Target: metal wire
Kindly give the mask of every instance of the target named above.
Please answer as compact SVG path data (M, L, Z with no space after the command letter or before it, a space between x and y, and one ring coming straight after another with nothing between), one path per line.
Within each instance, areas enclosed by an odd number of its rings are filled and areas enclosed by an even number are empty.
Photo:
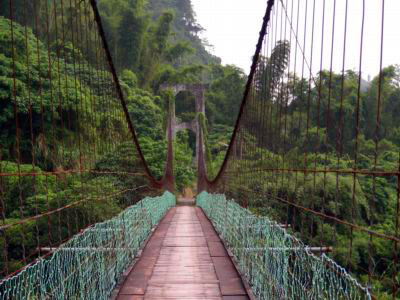
M0 279L7 279L49 254L41 249L56 248L92 224L109 219L147 195L154 195L164 188L172 191L174 187L172 167L172 144L169 143L167 167L164 177L160 182L153 177L142 153L110 54L95 1L63 0L40 1L6 0L0 19L0 29L2 33L1 58L2 103L1 108L2 120L0 154L0 257ZM126 169L116 169L111 165L100 165L100 160L121 152L119 159L125 160Z
M56 248L43 247L42 251L48 252L45 258L40 259L20 272L10 280L0 282L0 299L107 299L127 266L131 264L151 232L152 228L156 225L169 209L176 204L175 197L172 193L166 192L163 196L153 198L147 197L110 220L96 224L84 230L65 243Z
M231 250L241 270L251 284L254 293L258 299L372 299L367 289L363 287L342 268L324 254L320 256L314 255L312 251L324 251L324 248L314 248L307 247L300 241L286 232L278 223L272 221L266 217L259 217L253 214L248 210L243 208L234 201L227 200L224 195L210 194L204 192L197 196L197 203L205 212L219 233Z
M374 11L375 19L367 19L372 13L370 4L363 0L355 3L344 0L318 1L281 0L269 1L240 110L227 153L217 176L212 179L201 173L202 190L224 193L245 207L266 215L285 225L290 225L291 233L311 246L334 247L329 256L346 268L377 297L398 298L398 243L400 174L399 169L400 154L398 145L387 150L388 135L383 129L383 106L388 97L383 91L388 81L387 68L384 64L385 13L389 5L383 0L379 1L379 11ZM376 64L375 80L367 81L365 68ZM367 25L379 28L379 37L367 36ZM371 48L380 48L375 60L365 58ZM399 124L388 124L386 128Z

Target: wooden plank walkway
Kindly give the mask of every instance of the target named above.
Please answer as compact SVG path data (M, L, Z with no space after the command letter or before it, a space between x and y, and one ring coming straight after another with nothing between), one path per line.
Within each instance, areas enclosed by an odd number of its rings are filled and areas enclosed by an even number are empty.
M179 206L171 209L163 219L145 247L140 259L135 265L120 289L117 299L122 300L161 299L215 299L236 300L249 299L240 277L222 243L210 222L200 208L192 206Z

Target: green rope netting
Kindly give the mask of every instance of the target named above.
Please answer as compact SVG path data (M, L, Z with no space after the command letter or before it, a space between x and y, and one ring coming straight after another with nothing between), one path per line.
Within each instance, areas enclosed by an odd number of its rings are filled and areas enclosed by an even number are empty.
M121 275L134 258L149 235L153 226L157 224L171 206L175 206L176 200L173 194L166 192L161 197L145 198L136 204L130 207L111 220L94 225L74 237L55 251L49 259L41 259L13 277L0 283L0 299L107 299L111 293Z
M341 267L324 254L317 256L311 253L303 243L289 234L275 222L265 217L256 216L233 201L227 201L224 195L215 195L204 192L197 196L197 205L202 208L232 252L239 267L250 283L254 293L258 299L371 299L368 290L362 286Z

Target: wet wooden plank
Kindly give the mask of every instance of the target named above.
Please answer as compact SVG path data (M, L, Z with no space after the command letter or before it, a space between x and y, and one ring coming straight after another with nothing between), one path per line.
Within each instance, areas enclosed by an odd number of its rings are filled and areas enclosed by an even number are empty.
M119 295L118 298L120 300L143 300L144 298L144 296L138 295Z
M161 222L146 246L140 259L131 272L120 290L118 299L122 300L157 299L207 299L211 300L224 299L248 299L239 276L212 225L204 214L201 209L193 206L179 206L170 210Z
M169 265L174 264L185 265L189 266L194 265L213 264L207 247L166 247L162 249L158 258L157 265L162 265L164 264Z
M204 299L206 297L219 297L220 295L219 284L196 284L192 283L184 284L179 284L163 283L161 284L150 284L147 289L145 297L147 298L158 297L162 297L166 298L168 297L176 299L179 297L183 298L187 296Z
M223 256L221 257L212 257L213 263L217 274L219 279L221 280L226 279L238 278L239 276L230 258L231 257Z
M222 295L226 296L230 295L234 296L243 295L247 295L247 293L241 280L241 278L237 277L233 278L224 280L220 280L220 288Z
M228 256L228 254L224 246L221 241L207 241L210 254L213 257L224 256Z
M168 236L164 239L163 246L166 247L192 247L207 246L206 240L204 236L198 237L199 236L193 237L168 237Z

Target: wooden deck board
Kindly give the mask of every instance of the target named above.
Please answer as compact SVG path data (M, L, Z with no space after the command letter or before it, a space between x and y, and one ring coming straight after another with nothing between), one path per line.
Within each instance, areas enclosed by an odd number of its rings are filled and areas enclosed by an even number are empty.
M121 300L152 299L208 299L212 300L223 299L248 299L247 295L242 282L228 254L211 224L205 216L201 209L193 206L178 206L169 211L153 234L146 246L140 259L128 276L119 292L117 299Z

